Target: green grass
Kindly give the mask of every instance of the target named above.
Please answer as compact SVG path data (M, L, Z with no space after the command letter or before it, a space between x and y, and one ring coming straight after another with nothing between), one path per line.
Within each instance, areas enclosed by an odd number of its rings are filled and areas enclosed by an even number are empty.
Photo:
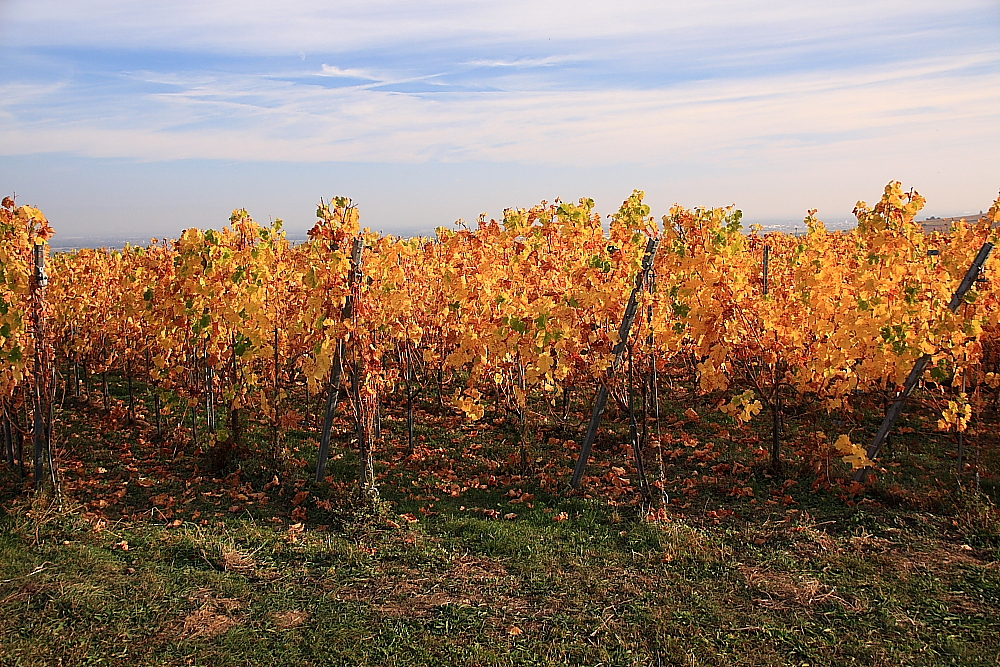
M0 662L5 665L169 664L218 665L600 665L851 665L995 665L1000 644L1000 576L993 551L970 547L949 523L928 515L849 515L822 525L803 511L759 521L707 526L681 520L662 523L636 521L597 501L572 501L520 512L515 520L485 519L454 509L409 524L390 513L339 532L298 531L236 516L209 527L187 524L171 529L149 523L119 522L97 527L78 513L47 511L42 504L16 503L0 520ZM566 511L570 519L555 522L549 509Z
M349 446L350 425L341 422L328 484L310 482L315 433L306 426L286 434L278 485L271 484L272 460L251 450L245 463L212 475L191 442L154 443L146 429L118 429L99 409L62 411L65 508L24 495L11 472L0 473L0 665L647 665L997 665L1000 659L1000 577L997 511L987 496L957 492L948 474L947 441L914 433L899 437L877 484L853 496L838 485L812 493L808 459L795 451L802 438L791 423L785 474L772 476L746 443L759 435L710 414L670 429L693 439L665 447L664 477L673 501L666 521L646 521L631 484L616 492L614 467L632 471L627 449L607 430L596 451L586 496L565 494L580 426L543 423L532 433L530 471L520 470L515 428L457 424L452 417L421 411L417 457L402 457L399 416L388 415L377 462L382 502L374 508L358 499L350 483L358 463ZM753 488L753 496L733 497L732 488ZM305 490L307 497L297 509L292 499Z

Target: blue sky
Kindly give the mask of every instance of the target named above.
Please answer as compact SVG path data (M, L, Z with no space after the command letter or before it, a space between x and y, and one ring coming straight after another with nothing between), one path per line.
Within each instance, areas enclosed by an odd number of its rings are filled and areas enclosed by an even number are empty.
M656 215L678 202L686 206L738 205L750 222L799 221L812 206L832 225L846 222L856 199L876 200L887 180L898 179L929 197L926 215L964 214L988 207L1000 185L1000 2L888 2L410 2L46 1L0 0L0 188L42 208L63 236L171 236L188 226L222 226L234 207L247 207L258 221L280 216L294 235L310 227L319 197L350 195L360 204L363 223L385 232L410 234L545 199L593 197L602 212L612 213L633 188L644 189Z

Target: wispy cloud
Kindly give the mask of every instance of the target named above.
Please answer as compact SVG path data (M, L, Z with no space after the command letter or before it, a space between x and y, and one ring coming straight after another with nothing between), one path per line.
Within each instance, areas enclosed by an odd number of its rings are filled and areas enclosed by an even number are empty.
M0 142L8 153L68 150L94 156L126 156L141 159L215 158L252 160L404 162L486 160L557 164L633 163L654 164L677 160L751 160L760 163L775 161L804 146L849 154L860 147L876 145L895 154L913 149L901 144L920 141L919 133L947 134L953 144L999 140L995 110L1000 102L1000 57L993 55L927 61L858 74L844 72L688 83L665 90L546 91L440 94L408 94L357 87L325 89L246 75L191 78L187 85L173 78L177 90L134 97L126 113L100 117L116 103L114 98L97 98L75 110L46 110L48 101L62 93L61 85L3 87L0 109L7 120L0 132Z
M520 68L549 67L576 60L577 59L565 56L552 56L543 58L523 58L510 60L500 59L481 59L469 61L461 64L476 67Z
M342 68L324 63L321 66L320 76L374 80L380 79L366 70L355 68Z

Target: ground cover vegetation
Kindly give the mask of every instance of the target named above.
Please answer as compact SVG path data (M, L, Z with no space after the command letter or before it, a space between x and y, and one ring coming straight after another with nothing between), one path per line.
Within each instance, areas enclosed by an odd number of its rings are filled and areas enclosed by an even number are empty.
M1000 204L979 222L955 224L948 234L924 235L915 220L923 199L891 182L874 208L858 202L856 231L830 234L811 211L805 235L743 233L737 209L674 209L657 224L636 192L605 227L590 202L543 204L420 239L385 238L360 228L357 209L345 198L322 204L308 242L291 245L278 224L262 228L238 210L223 231L186 230L176 242L47 255L52 229L40 211L5 199L0 214L0 388L5 466L0 482L0 659L9 664L996 664L1000 645L997 490L999 291L992 248Z

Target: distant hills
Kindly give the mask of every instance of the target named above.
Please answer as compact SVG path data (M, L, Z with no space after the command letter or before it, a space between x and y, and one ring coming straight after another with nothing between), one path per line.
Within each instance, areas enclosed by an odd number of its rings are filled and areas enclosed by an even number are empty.
M975 214L943 218L937 217L930 217L921 222L924 233L941 232L945 232L949 231L953 223L963 220L973 224L986 215L982 210L979 214Z

